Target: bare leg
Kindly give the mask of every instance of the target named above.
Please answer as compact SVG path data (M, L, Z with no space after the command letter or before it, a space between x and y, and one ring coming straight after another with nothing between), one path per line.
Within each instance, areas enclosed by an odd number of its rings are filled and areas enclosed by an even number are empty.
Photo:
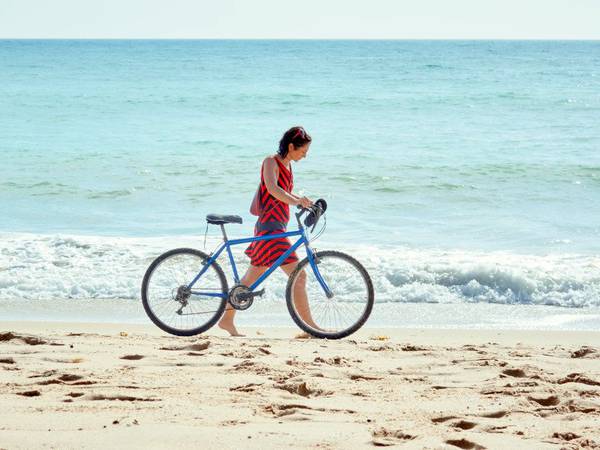
M219 328L226 330L232 336L244 336L238 332L234 324L234 319L236 311L229 304L225 312L218 324ZM254 266L250 265L246 273L241 279L240 283L246 286L249 286L255 282L268 268L268 266Z
M303 269L297 279L294 286L294 303L296 310L305 323L318 330L320 327L316 325L312 317L306 291L306 273ZM289 276L295 269L298 263L296 262L280 266Z

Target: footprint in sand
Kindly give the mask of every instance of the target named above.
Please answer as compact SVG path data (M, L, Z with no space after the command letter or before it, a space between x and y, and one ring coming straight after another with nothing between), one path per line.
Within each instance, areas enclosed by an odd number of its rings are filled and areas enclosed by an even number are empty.
M578 412L586 414L596 414L600 413L600 409L597 402L573 399L565 402L564 409L569 412Z
M321 357L316 357L314 358L313 363L318 364L325 364L337 366L347 366L351 365L351 362L346 358L338 356L334 356L334 357L327 359L325 359Z
M185 350L198 351L202 351L208 349L210 345L210 341L207 341L202 343L194 344L189 345L184 348Z
M161 350L176 351L182 350L201 351L206 350L210 345L210 341L206 341L201 343L193 344L187 346L179 347L174 346L168 347L162 347L158 348Z
M55 363L76 364L81 363L85 360L84 359L80 357L72 358L51 358L44 357L42 360Z
M144 356L142 355L137 354L133 354L131 355L125 355L121 357L120 358L120 359L127 360L140 360L144 358Z
M257 364L256 362L249 360L244 360L239 363L234 365L233 368L235 370L246 370L254 368Z
M305 397L318 396L329 395L333 392L325 392L321 390L317 389L313 389L308 387L306 382L295 384L291 383L285 384L280 384L273 386L276 388L281 389L293 394L299 395Z
M535 387L539 385L539 383L535 381L515 381L517 382L508 383L504 385L504 387L509 388L516 388L531 387Z
M54 379L48 379L50 380L46 380L35 383L42 386L54 384L63 384L60 380Z
M583 358L588 355L596 353L596 350L590 347L585 346L571 353L571 358Z
M94 395L89 398L92 400L107 400L112 401L116 400L123 401L143 401L147 402L156 401L160 401L160 399L150 398L146 398L130 396L122 395L114 395L110 396L104 395Z
M569 441L580 438L580 436L574 433L570 432L557 432L553 433L552 438L559 439L565 441Z
M478 416L485 418L492 418L496 419L501 418L507 415L508 413L505 411L501 411L492 412L481 414Z
M290 372L283 374L277 374L279 375L269 377L269 379L275 382L280 384L285 382L300 375L300 372L294 371L290 371Z
M478 450L485 449L485 447L475 443L463 438L464 439L454 439L446 440L446 443L453 446L468 450L475 449L473 450Z
M41 395L40 391L36 390L33 390L31 391L17 392L16 394L21 396L30 397L36 397Z
M434 423L442 423L447 421L449 420L456 419L459 417L453 416L443 416L441 417L433 418L430 420Z
M48 342L35 336L20 335L12 332L6 332L4 333L0 333L0 341L10 341L15 339L20 340L25 343L29 345L42 345Z
M466 420L460 420L460 421L452 423L451 426L455 428L458 428L464 430L468 430L472 429L477 426L477 423L468 421Z
M515 377L519 378L526 377L526 374L523 369L517 368L512 368L510 369L506 369L502 371L502 374L508 376Z
M504 433L508 426L491 426L485 428L484 431L488 433Z
M84 395L84 393L75 392L71 392L65 395L74 398L80 397Z
M371 381L380 380L383 378L381 377L371 376L359 374L353 374L349 375L349 378L354 381Z
M478 425L477 423L461 419L451 424L452 427L461 429L462 430L468 430L472 429ZM436 424L446 422L455 419L460 419L455 416L441 416L443 417L432 418L431 421Z
M300 410L312 410L313 408L304 405L294 404L287 405L268 405L263 408L264 412L271 414L278 418L295 414Z
M59 372L56 370L47 370L49 371L45 371L40 374L31 375L27 378L37 378L44 377L42 378L49 377L54 375Z
M408 344L403 344L405 345L400 345L400 349L403 351L409 352L424 351L428 351L432 349L425 347L424 347Z
M416 436L411 434L405 433L400 430L389 430L385 428L382 428L375 430L371 433L373 437L372 444L376 446L395 446L403 442L411 440L416 438Z
M298 404L269 404L263 407L263 411L268 414L276 417L280 417L292 415L300 411L313 411L331 413L342 413L355 414L357 411L346 409L321 408L311 407L306 405Z
M50 379L38 382L35 384L42 385L58 384L75 385L89 385L96 384L96 381L88 380L83 380L83 376L72 374L64 374L54 379Z
M572 373L561 379L560 379L555 383L559 384L574 383L578 383L595 386L600 386L600 382L591 379L579 373Z
M528 397L529 400L534 402L542 406L548 407L549 406L555 406L559 404L560 400L557 396L551 395L552 396L544 397Z
M379 345L371 346L367 347L367 350L376 352L383 351L393 351L394 349L394 347L390 345L386 344L384 345Z
M600 397L600 391L592 390L587 390L583 391L579 391L579 396L583 398L595 398Z
M77 381L69 383L65 383L65 384L72 385L76 385L80 386L85 385L90 385L97 384L97 381L87 380L80 380L82 381Z
M262 386L264 383L250 383L248 384L229 388L229 391L236 392L254 392L256 391L258 387Z
M64 374L55 379L52 379L41 381L35 384L41 385L60 384L65 384L65 382L72 382L77 381L83 378L82 376L71 374Z
M79 375L71 374L64 374L60 376L59 375L58 380L65 382L71 382L81 380L83 377Z

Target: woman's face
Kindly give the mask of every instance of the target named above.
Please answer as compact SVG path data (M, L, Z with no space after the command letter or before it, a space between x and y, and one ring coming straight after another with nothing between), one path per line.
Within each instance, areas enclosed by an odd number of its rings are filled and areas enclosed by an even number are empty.
M309 142L304 145L299 147L295 147L294 145L290 143L289 145L288 156L289 154L291 160L294 161L298 161L306 157L307 154L311 143Z

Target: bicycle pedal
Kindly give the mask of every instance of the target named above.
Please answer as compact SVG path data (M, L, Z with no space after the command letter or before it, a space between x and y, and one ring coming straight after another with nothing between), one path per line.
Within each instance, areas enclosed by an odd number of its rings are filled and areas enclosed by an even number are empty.
M248 292L240 293L239 296L240 299L243 300L253 299L254 297L258 297L262 296L265 292L265 291L264 287L262 290L254 292Z

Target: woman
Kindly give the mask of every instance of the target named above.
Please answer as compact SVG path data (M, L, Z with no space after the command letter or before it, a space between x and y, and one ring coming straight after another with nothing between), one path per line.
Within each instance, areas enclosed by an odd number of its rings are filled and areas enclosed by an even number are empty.
M274 155L267 157L263 162L261 170L261 182L257 192L260 214L254 230L254 236L260 236L285 232L290 218L290 205L300 205L306 208L311 206L313 202L309 198L297 195L292 192L293 186L293 180L292 161L296 162L306 157L312 139L302 127L293 127L286 131L280 141L278 152ZM284 253L292 246L288 238L279 238L270 240L252 242L245 252L250 258L250 266L241 281L242 286L250 286ZM298 313L310 323L312 322L306 296L305 283L306 276L302 272L295 286L295 303ZM229 332L231 336L242 336L237 330L234 324L235 309L228 308L219 323L219 327ZM292 252L280 266L289 276L297 266L298 260L296 253Z

